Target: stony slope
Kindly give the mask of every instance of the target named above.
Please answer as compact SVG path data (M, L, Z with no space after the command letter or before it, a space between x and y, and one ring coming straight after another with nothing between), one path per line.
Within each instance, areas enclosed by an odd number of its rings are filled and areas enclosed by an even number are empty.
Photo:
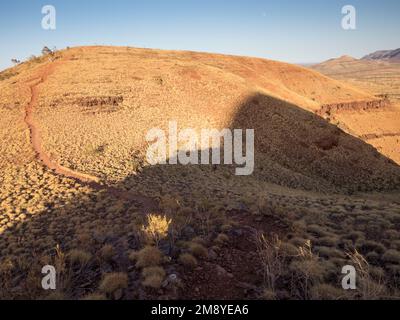
M373 293L375 296L394 295L398 270L400 205L398 201L400 168L371 146L324 120L317 114L324 105L380 102L380 98L307 69L269 60L187 52L105 47L82 47L58 52L52 61L45 57L26 62L1 74L0 91L0 184L0 298L101 298L118 299L177 298L224 299L273 298L336 298L344 294L334 289L341 275L341 266L349 263L345 253L356 248L371 261L374 274L383 274L391 285ZM253 176L238 177L231 166L148 166L143 158L146 147L144 136L153 126L166 129L169 120L177 120L180 128L254 128L256 132L256 167ZM273 287L263 278L265 250L278 247L282 246L284 272L278 275ZM61 267L59 290L50 296L38 287L42 263ZM149 241L147 231L150 213L168 217L171 221L165 235L156 243ZM283 241L270 246L262 241L261 232L272 242L274 233ZM315 273L305 289L302 280L311 265ZM312 255L301 256L308 247ZM174 274L179 282L169 282Z
M330 117L333 123L337 124L346 131L360 138L376 147L378 150L398 163L400 163L400 155L399 151L400 145L399 133L400 121L400 64L390 62L381 60L371 60L365 59L359 60L351 58L346 59L341 58L337 59L332 59L312 67L314 69L326 75L360 88L382 98L381 102L368 104L368 107L364 104L343 104L329 105L325 106L325 110L331 110Z
M107 181L117 181L127 175L133 170L131 158L133 153L143 153L144 138L148 130L155 127L166 129L169 120L177 120L180 128L225 128L245 124L249 128L257 128L256 139L260 151L264 152L263 159L294 174L300 174L324 190L328 184L337 187L374 189L376 179L369 171L379 172L379 181L383 176L386 183L380 187L394 187L397 182L396 168L378 157L373 149L344 134L332 126L326 124L313 114L329 103L351 103L358 102L362 105L380 100L368 94L303 68L267 60L186 52L161 51L119 48L73 48L65 52L55 64L54 71L38 87L39 93L36 120L42 131L43 148L57 162L65 168L73 168L82 173L98 177ZM29 74L22 74L3 84L9 91L24 84L17 80ZM270 179L279 183L280 169ZM347 172L343 169L346 162L352 169ZM4 107L12 109L12 104L3 103ZM96 153L96 148L104 151Z

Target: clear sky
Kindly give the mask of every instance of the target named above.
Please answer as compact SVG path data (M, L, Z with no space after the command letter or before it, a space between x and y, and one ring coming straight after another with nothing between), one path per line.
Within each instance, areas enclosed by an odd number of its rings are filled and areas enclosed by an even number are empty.
M392 49L400 47L400 0L394 0L265 0L0 0L0 70L10 66L10 58L17 58L22 60L33 54L39 54L44 45L60 48L82 45L116 45L168 49L180 49L255 56L296 63L317 62L345 54L360 57L371 52L382 49ZM357 10L357 30L343 30L341 26L342 13L341 8L348 4L354 5ZM43 30L41 26L42 15L41 10L44 5L54 5L57 11L57 27L55 31Z

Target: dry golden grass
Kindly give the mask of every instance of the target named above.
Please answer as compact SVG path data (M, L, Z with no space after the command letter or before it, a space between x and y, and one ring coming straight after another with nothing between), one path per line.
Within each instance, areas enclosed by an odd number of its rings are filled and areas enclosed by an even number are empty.
M373 95L303 68L268 60L197 53L126 48L92 47L60 51L57 60L35 59L1 74L0 81L0 298L50 298L40 287L41 266L53 263L60 274L58 296L76 299L159 298L161 289L163 298L195 298L336 299L341 267L350 262L345 252L356 248L369 263L372 283L367 292L370 297L395 296L398 289L400 239L399 168L361 141L344 133L313 114L322 104L374 100ZM206 128L254 128L256 132L256 169L251 177L236 177L231 166L151 166L146 165L144 136L148 129L155 127L166 128L169 120L177 120L181 127ZM50 65L53 72L37 87L38 99L34 109L34 118L40 129L42 150L56 163L76 172L97 177L103 184L91 184L64 176L52 170L37 158L24 117L31 98L30 86ZM259 247L254 239L252 231L266 234L279 233L280 252L265 243ZM307 240L312 246L309 251L298 252ZM168 280L176 278L183 286L168 285ZM386 122L390 132L396 127L396 122ZM380 277L385 279L385 291L380 291ZM236 289L247 281L247 291ZM215 278L215 269L227 271ZM353 298L363 298L367 294L360 292Z
M153 214L149 214L147 218L147 225L142 227L142 231L146 239L149 244L154 244L158 245L160 241L168 236L169 229L172 221L171 219L168 220L166 216L161 216Z

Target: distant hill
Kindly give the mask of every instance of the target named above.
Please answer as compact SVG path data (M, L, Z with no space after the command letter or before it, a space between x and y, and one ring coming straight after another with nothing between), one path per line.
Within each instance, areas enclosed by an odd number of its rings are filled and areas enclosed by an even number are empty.
M385 50L377 51L366 56L361 59L363 60L383 60L391 62L400 62L400 47L399 49L391 50Z
M341 123L341 127L347 131L364 139L369 143L373 145L384 154L400 164L400 156L398 151L400 146L399 134L400 120L400 63L394 63L393 57L395 56L393 52L390 54L381 52L366 56L370 58L357 59L347 56L329 60L313 66L311 68L325 75L378 96L389 100L394 109L386 109L382 108L379 112L373 110L369 112L354 112L351 116L347 113L338 113L331 115L331 119L335 119L336 123ZM391 56L391 60L383 58Z
M347 55L345 55L338 58L334 58L315 65L311 66L311 68L331 77L344 72L353 72L355 69L358 73L361 70L369 70L380 63L378 61L364 60L357 59Z
M178 121L180 127L201 130L210 126L217 129L228 128L254 128L257 132L256 148L269 167L287 167L274 173L261 173L264 180L275 175L274 183L286 186L299 186L299 179L304 187L310 189L317 185L321 189L341 187L357 190L361 187L375 189L375 181L364 176L364 165L375 170L384 179L391 180L395 174L384 158L377 159L376 151L361 141L347 135L314 115L327 105L360 103L365 105L379 101L374 95L327 77L315 71L285 63L263 59L177 51L168 51L114 47L80 47L58 52L59 58L56 62L25 63L9 70L17 75L1 82L0 87L5 102L0 105L1 110L12 110L16 117L21 114L21 106L32 100L27 89L27 98L17 94L15 82L23 84L25 79L32 79L54 72L40 85L42 97L50 102L40 108L36 118L46 130L42 132L43 149L59 157L61 167L58 171L73 177L83 174L108 179L121 179L121 170L125 170L125 177L130 173L128 166L124 164L116 170L115 163L125 163L129 161L132 152L142 152L147 132L153 128L165 128L169 120ZM96 158L97 151L90 151L93 146L106 146L111 157ZM2 129L11 127L6 123L14 123L3 116ZM322 151L326 160L316 166ZM363 155L358 165L353 162L353 158ZM122 150L120 141L128 141ZM23 137L19 145L27 145ZM65 168L78 168L73 172ZM12 136L7 130L4 136ZM62 134L59 130L61 125L64 129ZM300 174L303 178L293 179ZM22 128L24 118L20 117ZM396 173L400 180L400 170Z

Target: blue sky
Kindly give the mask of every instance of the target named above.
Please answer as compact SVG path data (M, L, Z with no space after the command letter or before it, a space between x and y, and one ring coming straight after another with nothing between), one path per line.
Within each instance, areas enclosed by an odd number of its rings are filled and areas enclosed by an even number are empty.
M8 1L2 0L0 4L0 70L10 66L10 58L17 58L22 60L33 54L39 54L43 46L63 48L67 46L90 45L114 45L170 49L180 49L255 56L296 63L317 62L345 54L360 57L370 52L382 49L392 49L400 47L400 0L394 0L273 0L111 0L13 0ZM349 3L357 8L357 30L346 31L341 28L341 8ZM42 14L41 10L44 5L54 5L57 11L57 28L54 32L41 29Z

